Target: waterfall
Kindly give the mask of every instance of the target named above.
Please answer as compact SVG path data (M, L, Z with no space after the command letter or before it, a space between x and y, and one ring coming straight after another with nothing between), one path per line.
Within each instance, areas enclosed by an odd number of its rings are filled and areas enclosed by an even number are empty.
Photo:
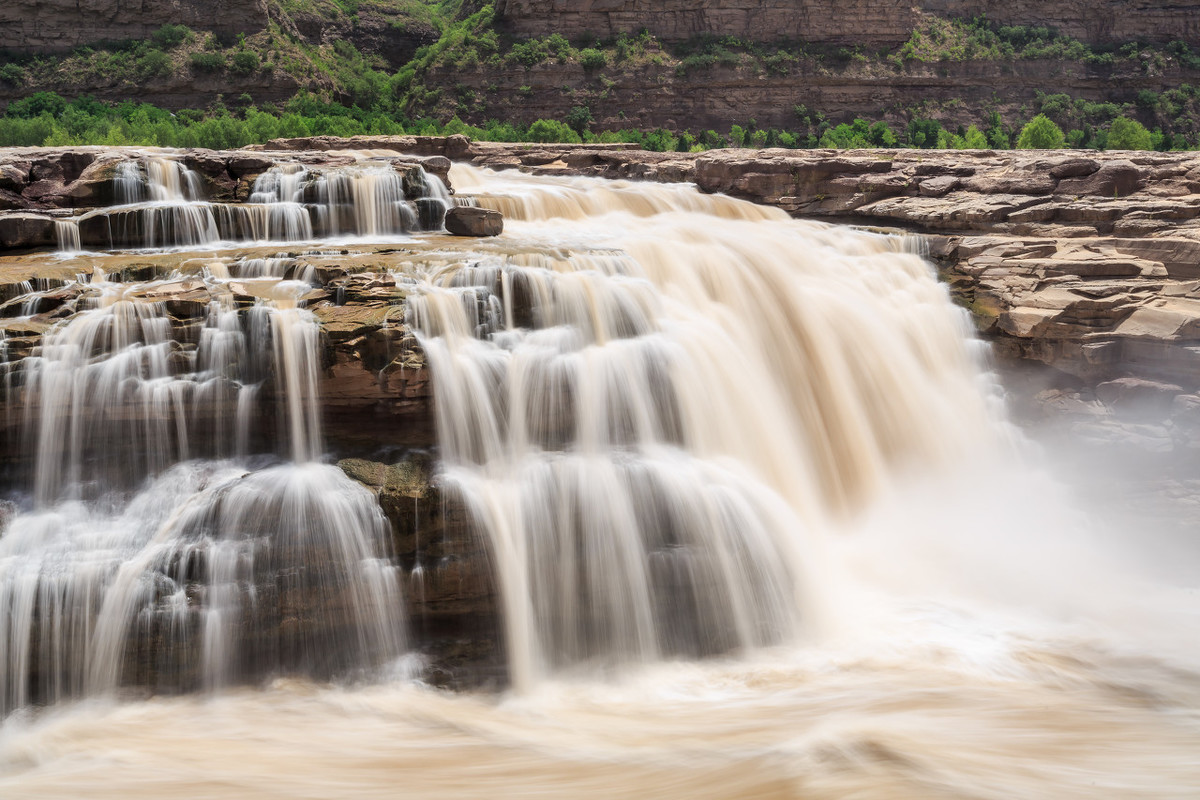
M333 467L314 462L322 451L317 384L321 336L312 314L298 302L311 285L277 276L254 278L255 303L246 309L233 302L229 277L170 278L137 284L111 282L100 272L83 288L74 315L47 333L39 353L23 360L20 388L8 383L9 403L24 402L25 450L31 459L33 509L12 518L0 541L0 711L111 691L127 684L162 691L214 688L288 670L323 676L385 662L404 652L403 600L396 568L388 557L388 525L372 495ZM277 397L287 464L255 455L256 431L272 413L259 402L266 384ZM287 259L272 259L273 268L239 262L217 272L287 272Z
M73 220L55 220L55 231L59 252L66 254L79 252L82 248L79 228L77 222Z
M151 157L120 162L116 167L112 185L117 206L89 211L77 220L93 238L100 238L108 248L196 248L231 242L296 242L335 237L375 239L402 236L416 231L441 229L447 208L453 205L447 187L435 176L426 174L421 167L405 166L403 175L389 162L364 161L344 167L317 169L294 163L279 163L255 178L246 203L220 203L206 200L202 176L173 158ZM59 230L61 251L78 244L64 224Z
M83 242L130 219L128 247L177 242L175 208L195 209L225 241L329 237L329 245L78 256L29 268L29 255L6 257L0 340L6 427L0 503L0 796L44 798L202 796L470 797L1192 797L1200 784L1197 619L1194 481L1147 458L1124 475L1088 475L1092 514L1072 503L1048 454L1013 440L979 341L910 239L812 223L690 187L452 169L455 196L419 171L366 161L334 169L284 163L239 186L249 204L210 203L180 157L130 161L115 173L119 206L79 222ZM489 238L405 237L414 224L430 228L449 202L503 210L505 233ZM1190 522L1159 529L1168 511Z
M600 237L590 248L457 260L431 267L408 300L407 316L428 358L434 379L436 420L447 484L459 493L492 550L504 603L511 670L518 686L563 667L745 649L795 639L804 629L811 553L831 519L869 500L907 461L944 462L962 454L994 427L979 393L980 372L966 344L967 326L926 263L891 239L792 222L778 212L680 187L484 176L456 165L454 182L483 189L474 199L530 224L519 235L547 235L563 217L578 220L577 237Z

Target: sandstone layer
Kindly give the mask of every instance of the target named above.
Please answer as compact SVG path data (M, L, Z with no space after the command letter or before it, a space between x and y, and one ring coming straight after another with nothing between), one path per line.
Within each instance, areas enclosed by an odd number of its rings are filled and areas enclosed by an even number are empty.
M6 0L0 7L0 49L22 53L63 52L89 43L149 38L152 33L166 24L183 24L197 30L210 31L231 39L242 33L250 34L266 28L268 20L268 0L97 0Z
M983 16L1001 25L1050 26L1067 35L1095 44L1135 40L1166 41L1177 39L1195 41L1200 33L1200 22L1189 5L1168 0L1105 0L1099 3L1074 0L1050 4L1016 0L921 0L915 3L898 0L723 0L703 3L665 0L497 0L498 14L512 30L528 35L545 35L557 32L572 38L638 33L642 28L665 40L682 40L701 35L732 36L760 41L769 38L864 46L892 46L905 42L925 12L968 19Z
M1028 119L1039 95L1060 92L1092 102L1135 103L1140 91L1160 92L1200 82L1200 72L1172 61L1159 70L1147 70L1139 63L1122 61L1114 65L1090 65L1066 60L1038 59L1009 61L885 62L831 64L815 59L801 59L780 73L717 65L680 72L672 64L648 64L588 71L577 63L434 69L424 78L428 86L441 88L438 102L421 111L446 119L456 114L475 125L497 118L527 124L539 119L563 119L574 106L588 107L594 119L593 130L650 129L659 127L698 134L710 128L724 134L733 123L794 132L802 123L795 110L799 104L834 121L848 121L856 116L890 122L894 131L903 130L916 107L939 119L945 126L980 124L993 109L1009 121Z

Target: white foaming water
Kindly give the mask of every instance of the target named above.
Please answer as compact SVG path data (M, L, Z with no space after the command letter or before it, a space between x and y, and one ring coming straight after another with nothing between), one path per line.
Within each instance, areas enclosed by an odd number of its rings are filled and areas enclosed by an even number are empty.
M445 796L925 798L1189 797L1200 787L1200 686L1194 640L1197 606L1194 588L1140 581L1096 550L1096 521L1077 511L1013 447L965 322L926 264L896 239L791 221L774 211L697 193L692 188L492 175L456 166L453 182L508 215L505 237L420 257L396 277L408 288L407 322L416 329L432 370L445 484L462 498L490 547L503 602L513 695L446 694L403 683L347 690L286 681L261 691L116 704L95 702L9 720L0 731L0 792L7 797L318 796ZM204 669L221 683L240 646L214 634ZM87 675L99 682L113 657L99 650ZM245 264L228 272L284 274L287 266ZM392 572L369 556L380 572L366 586L390 587ZM128 587L111 604L134 607ZM213 609L234 607L214 588ZM723 652L737 660L683 660ZM214 573L235 574L231 555Z
M46 334L39 354L22 363L27 454L33 463L31 488L35 509L9 519L0 548L0 712L133 686L161 692L213 688L287 671L326 676L387 662L403 653L404 608L395 566L388 559L388 525L373 496L334 467L311 463L322 451L316 381L321 358L318 326L297 300L311 285L273 277L241 279L238 288L259 298L249 309L234 304L229 277L173 278L137 284L111 283L97 270L73 317ZM273 385L291 464L256 468L244 457L253 452L252 431L264 421L258 398L264 382ZM239 262L218 272L265 272L260 264ZM242 456L239 462L188 459ZM193 320L181 327L171 312Z
M111 248L185 248L211 246L226 242L298 242L330 237L389 238L417 230L440 230L446 209L452 205L448 190L436 176L426 175L419 167L406 179L389 163L363 162L344 167L312 171L297 162L276 165L256 178L246 203L219 203L206 201L201 176L173 158L149 157L119 162L113 180L116 207L88 212L79 221L101 218ZM60 250L78 249L78 236L72 241L68 223L59 228Z
M678 187L500 178L475 199L531 224L519 232L552 239L558 252L451 261L433 267L409 300L409 322L418 334L434 375L437 428L448 480L489 540L504 600L511 674L517 686L529 687L554 668L589 662L638 661L750 648L791 640L820 623L816 604L805 600L817 581L808 574L835 518L873 498L900 466L916 462L933 467L996 444L978 369L968 349L965 323L920 257L897 248L897 240L794 223L772 211ZM554 228L572 217L574 248ZM465 167L455 167L456 183L481 181Z
M82 251L80 233L77 222L73 220L56 220L55 225L56 238L58 245L58 250L66 255Z

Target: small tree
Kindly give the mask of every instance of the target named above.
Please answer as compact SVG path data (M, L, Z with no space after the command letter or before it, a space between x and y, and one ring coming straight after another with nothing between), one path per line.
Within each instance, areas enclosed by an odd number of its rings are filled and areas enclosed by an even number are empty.
M589 71L593 71L604 68L607 64L607 56L603 51L593 48L584 48L580 53L580 63L584 70Z
M1151 150L1154 146L1152 134L1138 121L1124 117L1117 117L1111 124L1106 145L1108 149L1119 150Z
M974 125L970 125L966 131L964 138L964 147L967 149L989 149L989 143L985 135L979 128Z
M563 119L569 127L581 135L589 128L593 121L593 116L588 106L573 106Z
M926 149L933 149L938 146L939 136L942 130L941 124L937 120L920 118L913 118L909 123L906 133L907 142L910 147Z
M1061 129L1051 120L1043 114L1039 114L1026 124L1019 135L1017 145L1017 149L1061 149L1065 143L1065 136Z

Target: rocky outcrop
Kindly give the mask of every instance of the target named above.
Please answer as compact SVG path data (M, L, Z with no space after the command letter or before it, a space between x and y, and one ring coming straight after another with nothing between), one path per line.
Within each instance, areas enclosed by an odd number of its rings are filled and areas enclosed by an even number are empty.
M356 4L356 13L348 15L320 13L316 8L294 7L288 13L284 23L312 45L330 45L343 40L351 42L359 51L380 56L392 70L398 70L412 59L417 49L437 41L440 32L432 25L400 14L388 13L396 4L385 4L381 7L368 2Z
M446 230L453 235L479 237L496 236L503 232L503 219L500 213L496 210L474 207L461 206L450 209L447 213L445 219Z
M725 193L781 208L798 217L836 221L915 234L911 242L934 258L954 296L969 310L1006 370L1043 366L1041 376L1018 391L1013 403L1027 414L1078 417L1077 426L1099 441L1121 440L1133 448L1188 453L1200 445L1200 335L1200 155L1186 153L878 150L874 151L718 150L699 154L651 153L625 148L472 143L469 156L476 165L541 173L694 182L705 191Z
M1140 91L1160 92L1200 82L1200 72L1171 59L1160 68L1147 69L1142 61L1123 59L1112 65L1094 65L1060 59L945 61L936 62L887 60L849 61L804 56L765 73L761 65L688 67L680 63L635 61L612 63L603 69L587 71L578 63L545 62L528 68L519 64L438 67L422 78L427 88L440 87L439 101L419 110L446 120L455 114L475 125L495 118L528 124L538 119L562 119L573 107L586 106L594 118L593 130L648 129L688 130L697 135L709 128L724 134L732 124L794 132L802 121L795 110L798 103L838 123L858 117L889 122L895 132L903 129L915 112L936 117L946 128L979 123L995 110L1007 121L1027 120L1041 93L1061 92L1094 102L1135 103Z
M183 24L197 30L211 31L231 40L241 33L253 33L265 28L268 22L268 0L173 0L166 2L155 0L8 0L0 6L0 49L21 53L63 52L89 43L147 38L165 24Z
M498 615L497 588L490 567L490 556L484 541L472 530L463 505L440 485L429 458L420 453L410 453L402 461L387 463L362 459L344 459L337 464L349 477L374 491L391 526L393 555L410 579L406 592L411 624L420 649L431 659L425 680L436 685L469 686L502 680L505 669L501 655L501 625Z
M610 37L620 33L635 34L644 28L661 39L680 41L699 36L731 36L752 40L776 39L868 47L895 46L906 41L925 13L969 19L982 16L1003 25L1048 26L1092 44L1144 40L1165 42L1179 38L1195 42L1200 35L1200 25L1188 5L1165 0L1107 0L1098 4L1074 0L1051 4L1017 0L921 0L915 3L898 0L721 0L699 3L682 0L586 0L568 3L561 0L497 0L498 14L510 30L526 35L543 36L557 32L573 39L591 36Z
M0 216L0 249L11 249L18 250L44 248L56 246L55 222L51 217L30 213L15 213Z

